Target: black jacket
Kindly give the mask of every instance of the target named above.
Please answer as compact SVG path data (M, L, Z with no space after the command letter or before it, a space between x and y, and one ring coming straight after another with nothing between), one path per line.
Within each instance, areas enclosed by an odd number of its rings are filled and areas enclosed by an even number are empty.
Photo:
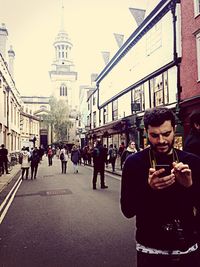
M179 247L174 244L169 244L163 230L163 226L175 219L180 219L185 230L184 232L188 247L194 244L195 240L194 231L194 224L193 206L200 207L200 177L199 173L200 159L194 155L180 150L176 150L180 162L188 164L192 170L193 184L190 188L186 188L177 183L175 183L166 189L160 190L153 190L148 184L148 173L151 166L149 156L149 147L128 157L125 163L122 174L121 195L121 208L123 213L126 217L130 218L136 215L136 239L139 243L149 247L160 249L179 249Z
M200 133L196 131L191 131L191 132L187 137L185 141L184 150L188 152L192 153L200 157Z

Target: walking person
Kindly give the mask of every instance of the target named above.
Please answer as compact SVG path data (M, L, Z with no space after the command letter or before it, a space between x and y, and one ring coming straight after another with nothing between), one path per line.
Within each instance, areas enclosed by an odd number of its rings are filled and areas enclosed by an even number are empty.
M144 115L144 123L148 136L150 147L143 150L128 157L125 162L122 173L121 192L121 208L124 215L128 218L136 216L136 239L137 261L137 267L196 267L200 266L199 257L197 251L198 246L197 243L194 207L199 211L200 205L199 195L200 193L200 180L199 173L200 159L195 155L173 148L175 133L175 117L172 111L164 107L147 110Z
M1 145L0 154L2 162L2 173L3 175L5 171L7 175L8 173L9 175L8 168L8 150L6 149L4 144Z
M108 159L109 155L108 157L108 149L105 143L103 147L104 147L105 163L106 167L108 167L109 160Z
M49 166L52 166L53 152L52 148L51 147L50 145L47 151L48 163Z
M124 149L123 153L121 155L121 170L123 167L124 163L128 156L137 152L135 141L131 140L130 142L129 140L128 147L125 149Z
M96 188L97 176L99 172L100 174L101 189L105 189L109 187L105 185L105 173L104 175L105 169L105 151L102 144L100 140L97 140L97 141L92 154L93 156L93 181L92 179L93 187L94 191Z
M111 144L108 151L109 159L109 163L111 163L112 168L112 172L115 172L115 164L117 157L118 151L116 146L115 144L113 148L113 144Z
M121 143L118 150L118 155L121 157L122 154L126 148L124 142L121 142Z
M84 166L87 165L88 161L88 157L87 153L88 149L88 146L84 146L83 149L83 160Z
M77 146L75 144L72 148L71 153L71 160L73 164L74 172L74 173L78 173L78 165L80 154L79 156L80 152Z
M38 147L34 147L32 152L31 153L30 162L31 160L31 179L34 179L32 178L36 179L37 175L38 165L40 161L41 157L40 156L40 151L36 148Z
M24 180L24 176L25 174L27 180L28 178L30 165L30 161L31 155L29 151L29 148L27 147L23 147L21 152L20 153L20 160L19 160L21 163L21 171L22 169L21 176L22 180Z
M191 130L185 141L184 148L185 151L192 153L200 157L200 110L196 110L194 111L193 111L190 117L190 122Z
M44 152L44 148L42 144L39 148L40 161L42 161L42 157L43 157L45 150Z
M61 148L60 152L60 156L59 157L61 161L61 169L63 174L66 174L67 167L68 157L68 149L67 151L66 147L62 147L64 148Z

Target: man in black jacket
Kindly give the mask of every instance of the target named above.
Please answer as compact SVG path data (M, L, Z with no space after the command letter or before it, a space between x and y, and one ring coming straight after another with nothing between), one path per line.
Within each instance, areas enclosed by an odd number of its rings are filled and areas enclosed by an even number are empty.
M94 191L96 188L97 177L98 173L100 173L101 187L101 189L105 189L109 187L105 185L105 173L104 175L105 169L105 150L102 144L101 145L101 140L97 140L96 145L93 150L92 157L93 155L93 181L92 179L93 187Z
M121 208L124 215L129 218L136 216L136 235L137 267L186 267L191 266L195 267L199 266L197 249L198 247L195 232L195 208L199 210L200 204L199 196L200 192L200 180L198 168L200 164L200 159L194 155L173 148L175 131L175 117L171 110L164 108L156 108L146 111L144 117L144 123L148 136L150 147L132 155L126 160L122 174L121 197ZM162 165L160 169L158 165Z
M2 163L2 172L3 174L5 170L6 174L9 174L8 169L8 150L6 149L4 144L2 144L1 147L0 151L0 155Z

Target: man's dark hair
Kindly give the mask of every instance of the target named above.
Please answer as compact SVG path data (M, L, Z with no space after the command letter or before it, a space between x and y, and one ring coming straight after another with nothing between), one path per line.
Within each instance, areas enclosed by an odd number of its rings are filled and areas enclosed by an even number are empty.
M190 122L191 128L195 129L193 128L195 128L194 125L195 123L199 125L200 125L200 110L197 110L193 111L189 118L190 118Z
M148 126L150 125L154 127L156 127L162 125L165 121L170 120L173 128L175 127L175 116L173 112L169 109L164 107L157 107L150 109L145 112L144 117L144 125L146 130L148 130Z

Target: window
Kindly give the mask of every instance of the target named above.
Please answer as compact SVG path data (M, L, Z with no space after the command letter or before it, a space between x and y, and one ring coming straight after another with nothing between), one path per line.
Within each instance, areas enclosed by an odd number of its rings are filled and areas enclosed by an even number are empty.
M140 111L145 110L144 92L144 84L143 84L138 87L134 89L133 88L132 95L132 103L138 103L140 108Z
M200 81L200 31L196 36L197 51L197 61L198 75L197 80Z
M152 29L147 32L146 37L146 51L147 57L155 51L162 46L162 26L161 21L156 24L155 25Z
M93 112L93 128L96 128L96 112L97 111Z
M108 107L104 107L103 112L103 124L104 124L108 122Z
M200 14L200 0L194 0L194 15L196 16Z
M155 107L160 106L167 104L168 104L169 100L168 83L168 73L166 72L163 73L155 77L150 80L150 85L151 103L151 107Z
M87 125L90 129L91 127L91 117L90 113L87 117Z
M67 88L63 83L60 87L60 96L67 96Z
M116 100L112 102L112 120L117 120L118 118L118 100Z
M13 102L11 100L10 105L11 117L11 121L13 124Z
M6 97L6 93L7 92L3 91L4 97L4 119L6 117L7 109L7 104Z

